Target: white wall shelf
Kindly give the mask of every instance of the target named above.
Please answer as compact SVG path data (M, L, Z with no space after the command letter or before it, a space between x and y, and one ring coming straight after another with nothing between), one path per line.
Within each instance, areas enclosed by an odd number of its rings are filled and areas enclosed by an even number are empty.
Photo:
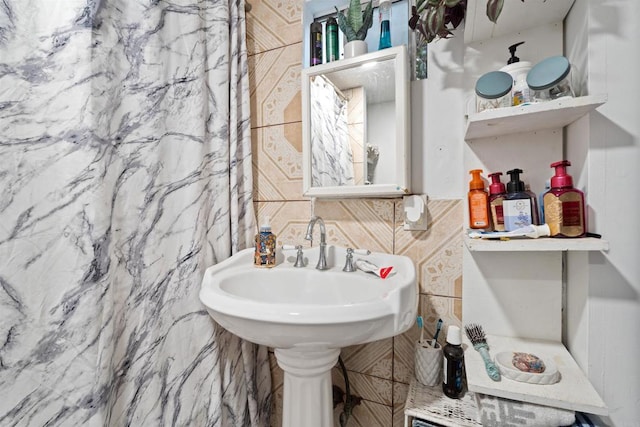
M474 392L547 406L602 415L608 415L607 407L563 344L559 342L488 335L486 338L492 358L501 351L520 351L534 354L543 359L553 360L561 375L561 380L555 384L543 385L524 383L508 379L504 377L499 381L493 381L488 376L480 353L475 350L467 337L463 337L463 347L465 347L465 364L468 388Z
M409 388L404 410L405 418L404 427L411 427L411 418L416 418L449 427L479 427L483 425L477 421L478 415L478 411L473 393L469 392L465 393L460 399L452 399L445 396L440 385L431 387L420 384L415 378L412 378Z
M570 124L603 104L607 101L607 95L590 95L574 98L568 97L541 103L532 104L524 106L509 107L487 110L469 115L467 122L465 137L467 141L480 138L495 137L503 135L516 134L549 129L558 129Z
M483 41L487 39L517 32L527 28L536 27L551 23L563 21L575 0L557 0L549 1L543 0L511 1L505 1L501 14L497 21L497 24L493 24L486 15L486 0L468 0L465 22L464 39L466 44Z
M607 251L609 248L609 242L605 240L591 237L577 238L570 239L566 238L541 238L535 239L517 238L506 240L493 240L472 238L465 236L465 244L469 251L503 252L528 251L532 252L537 251Z

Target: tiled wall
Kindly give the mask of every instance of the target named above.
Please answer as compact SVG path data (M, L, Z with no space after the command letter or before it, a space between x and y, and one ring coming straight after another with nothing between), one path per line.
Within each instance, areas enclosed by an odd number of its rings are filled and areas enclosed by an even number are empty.
M436 320L441 317L446 324L460 325L461 311L462 248L461 233L463 206L461 200L430 200L429 205L429 232L405 232L402 227L402 199L354 199L342 201L316 201L314 207L309 199L302 196L301 155L302 150L300 92L302 37L301 14L302 0L251 0L251 10L247 16L247 26L251 89L254 190L254 198L259 221L268 215L279 242L286 244L307 244L303 237L312 209L326 221L328 243L406 255L413 259L417 268L420 290L419 312L425 317L428 333L433 334ZM389 339L343 349L342 357L348 370L352 393L363 398L362 404L356 407L348 426L398 427L403 425L403 409L409 382L413 374L413 347L419 333L415 327L402 335ZM282 373L271 354L275 399L272 426L281 426ZM340 371L336 368L333 375L335 383L345 389Z

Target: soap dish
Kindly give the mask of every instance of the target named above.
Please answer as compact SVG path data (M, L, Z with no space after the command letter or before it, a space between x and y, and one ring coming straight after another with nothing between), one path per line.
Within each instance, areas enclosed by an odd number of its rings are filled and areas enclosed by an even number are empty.
M501 374L505 377L515 381L533 384L546 385L557 383L560 379L560 374L552 360L543 358L541 356L545 366L545 371L540 373L530 372L525 372L518 369L513 365L513 357L515 352L508 351L510 352L500 352L495 357L495 361L500 370Z

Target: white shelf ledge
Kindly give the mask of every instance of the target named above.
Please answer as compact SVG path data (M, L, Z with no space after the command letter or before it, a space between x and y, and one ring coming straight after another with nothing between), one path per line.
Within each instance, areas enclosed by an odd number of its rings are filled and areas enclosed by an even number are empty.
M568 97L529 105L486 110L479 113L470 114L467 121L465 137L466 140L529 132L540 130L561 128L575 121L606 102L608 95L590 95L574 98Z
M517 238L506 240L501 240L475 239L465 236L465 244L470 251L491 251L496 252L507 251L511 252L518 251L605 251L609 250L609 242L605 240L591 237L568 239L570 238L541 238L535 239L521 238Z
M465 393L461 399L452 399L447 397L442 391L441 385L430 387L421 384L414 378L412 378L405 405L405 426L410 426L408 417L412 417L427 421L434 422L440 425L450 427L480 427L483 425L477 420L478 416L478 411L473 393L469 392Z
M499 381L492 381L487 374L482 357L473 347L465 335L462 339L465 347L465 364L468 387L470 391L510 399L548 406L600 415L608 415L608 410L605 404L570 354L560 342L516 338L488 335L487 340L492 358L501 351L520 351L534 354L543 359L552 359L561 374L561 380L555 384L541 385L518 382L504 377Z
M514 1L510 0L505 2L500 16L494 25L486 15L486 0L468 0L465 22L464 40L467 44L505 35L526 29L556 22L562 22L575 0L555 0L551 1L541 0Z

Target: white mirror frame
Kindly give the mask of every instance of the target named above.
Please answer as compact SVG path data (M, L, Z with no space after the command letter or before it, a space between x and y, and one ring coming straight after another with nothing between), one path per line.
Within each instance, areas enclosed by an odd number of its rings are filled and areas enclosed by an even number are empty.
M302 70L302 121L303 143L303 195L310 197L337 198L360 197L398 197L410 192L410 181L411 177L410 168L411 163L410 152L410 112L409 73L407 49L405 45L401 45L358 56L308 68ZM395 147L396 151L395 164L395 182L384 184L312 187L311 152L311 122L310 81L311 77L354 67L358 67L366 63L380 61L395 58Z

